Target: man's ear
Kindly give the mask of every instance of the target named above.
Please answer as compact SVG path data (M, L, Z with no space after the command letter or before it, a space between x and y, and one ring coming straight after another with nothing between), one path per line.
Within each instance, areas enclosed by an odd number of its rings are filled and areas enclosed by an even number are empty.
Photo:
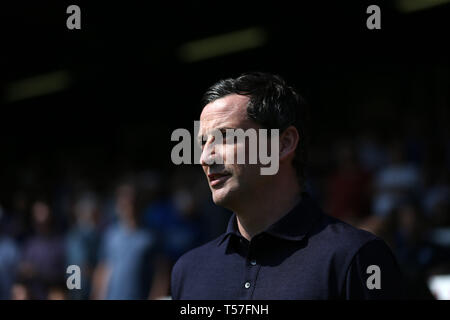
M295 127L291 125L286 129L283 131L279 139L280 139L280 147L279 152L280 150L279 160L282 161L288 158L292 158L290 157L294 155L300 139L298 131Z

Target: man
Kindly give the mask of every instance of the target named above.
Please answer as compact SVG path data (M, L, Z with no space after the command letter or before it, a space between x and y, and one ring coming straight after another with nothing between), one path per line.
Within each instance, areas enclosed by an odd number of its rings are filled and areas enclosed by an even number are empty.
M212 241L183 255L174 266L172 273L172 299L391 299L400 297L400 273L394 257L384 242L375 236L324 214L303 189L305 156L304 104L298 94L278 76L261 73L248 73L237 78L219 81L206 92L201 115L199 135L203 141L200 162L208 179L214 202L233 211L226 233ZM239 164L226 158L230 147L235 151L249 146L225 140L220 147L214 146L214 137L211 133L225 128L238 129L279 129L279 149L270 151L279 153L279 171L273 175L261 175L262 164Z

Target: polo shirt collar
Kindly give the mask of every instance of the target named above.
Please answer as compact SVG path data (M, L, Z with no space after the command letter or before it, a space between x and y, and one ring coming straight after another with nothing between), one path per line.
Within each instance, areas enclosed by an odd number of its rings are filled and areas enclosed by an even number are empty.
M321 210L315 203L308 193L303 192L299 203L289 212L279 220L269 227L263 232L285 240L295 241L299 241L303 239L321 214ZM229 221L226 232L218 243L218 247L224 242L226 238L233 234L237 236L242 237L237 226L237 220L236 215L234 212Z

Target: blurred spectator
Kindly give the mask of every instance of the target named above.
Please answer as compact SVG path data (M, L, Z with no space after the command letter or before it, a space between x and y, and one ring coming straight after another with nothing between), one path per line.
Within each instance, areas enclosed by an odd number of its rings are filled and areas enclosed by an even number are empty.
M328 185L326 197L327 201L326 210L330 215L353 224L369 214L370 198L369 190L370 184L370 174L366 171L362 169L357 160L357 157L354 149L350 142L344 142L337 145L336 156L337 168L331 175L328 180Z
M108 229L103 237L100 251L99 262L94 272L93 281L93 285L91 297L94 299L146 299L150 296L151 283L153 279L153 263L155 258L156 238L147 230L141 227L139 208L137 201L137 190L135 185L132 182L128 183L123 183L118 186L116 194L116 209L120 220Z
M411 200L398 205L393 211L386 222L390 224L390 234L386 234L384 237L391 245L404 272L408 274L416 274L424 270L432 262L432 248L426 242L426 235L429 230L429 226L427 225L422 212L418 204Z
M404 146L398 141L394 141L389 148L390 161L387 166L380 169L376 175L374 183L375 191L375 195L373 201L373 211L378 217L383 218L396 207L399 202L403 200L406 194L411 193L418 194L421 190L421 173L417 167L413 164L405 161Z
M3 230L17 241L19 245L23 242L28 235L29 229L28 209L29 205L29 198L25 190L20 189L13 193L12 202L12 206L9 211L4 213L3 222Z
M14 240L14 239L3 233L2 228L2 224L4 215L2 207L0 205L0 300L9 299L11 298L11 291L15 277L19 260L19 249Z
M66 240L66 257L67 265L75 265L79 266L82 274L81 281L81 290L70 290L70 296L73 299L88 299L90 294L90 287L93 269L95 268L98 251L99 237L96 224L98 217L98 204L94 193L85 192L77 200L74 206L74 223L68 232Z
M384 222L380 236L382 236L390 245L399 263L405 279L407 298L432 298L426 284L427 278L427 271L431 268L445 260L450 261L450 256L448 250L436 245L429 241L429 237L430 225L427 221L418 202L412 197L398 205Z
M204 179L200 170L193 170L185 168L174 173L172 179L170 195L150 205L145 212L145 218L148 227L154 230L158 230L162 240L163 250L169 259L174 262L184 253L189 250L204 243L205 239L205 223L200 207L203 199L199 187L199 183Z
M64 282L60 283L59 283L51 285L49 287L47 298L47 300L66 300L67 298L67 289Z
M12 285L11 292L11 300L29 300L34 298L31 294L30 290L30 286L28 282L24 280L18 280Z
M426 210L427 215L432 222L434 226L450 227L450 183L449 172L446 168L442 168L434 182L428 188L424 196L423 202Z
M372 131L368 131L363 133L357 137L358 141L358 158L361 164L362 168L370 172L374 172L386 164L387 160L387 155L382 144L378 140L375 133Z
M23 249L23 255L21 261L20 270L21 276L30 281L30 294L37 299L45 299L47 295L48 285L55 282L62 281L65 275L64 256L64 243L62 238L53 231L51 211L47 203L39 200L33 203L31 211L34 234L26 240Z
M159 298L169 294L170 272L173 265L178 258L184 253L193 248L202 244L206 241L205 222L201 206L204 194L200 189L200 185L202 174L199 168L184 168L175 172L172 177L170 194L163 196L149 205L145 211L145 220L147 227L157 233L160 240L160 246L157 264L157 282L153 289L152 298Z

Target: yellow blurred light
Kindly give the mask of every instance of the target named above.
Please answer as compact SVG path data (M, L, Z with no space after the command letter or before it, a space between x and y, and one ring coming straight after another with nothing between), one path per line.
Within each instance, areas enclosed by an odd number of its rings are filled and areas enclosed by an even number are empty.
M396 3L398 9L402 12L408 13L417 11L431 8L440 5L447 3L450 3L450 0L397 0Z
M52 93L66 89L70 84L70 76L66 70L63 70L39 75L20 80L13 82L6 86L5 95L5 100L8 102L12 102Z
M267 40L267 35L264 29L256 27L246 29L237 31L210 37L203 39L193 41L186 43L179 48L178 55L181 60L185 62L194 62L241 51L259 47L265 44Z

